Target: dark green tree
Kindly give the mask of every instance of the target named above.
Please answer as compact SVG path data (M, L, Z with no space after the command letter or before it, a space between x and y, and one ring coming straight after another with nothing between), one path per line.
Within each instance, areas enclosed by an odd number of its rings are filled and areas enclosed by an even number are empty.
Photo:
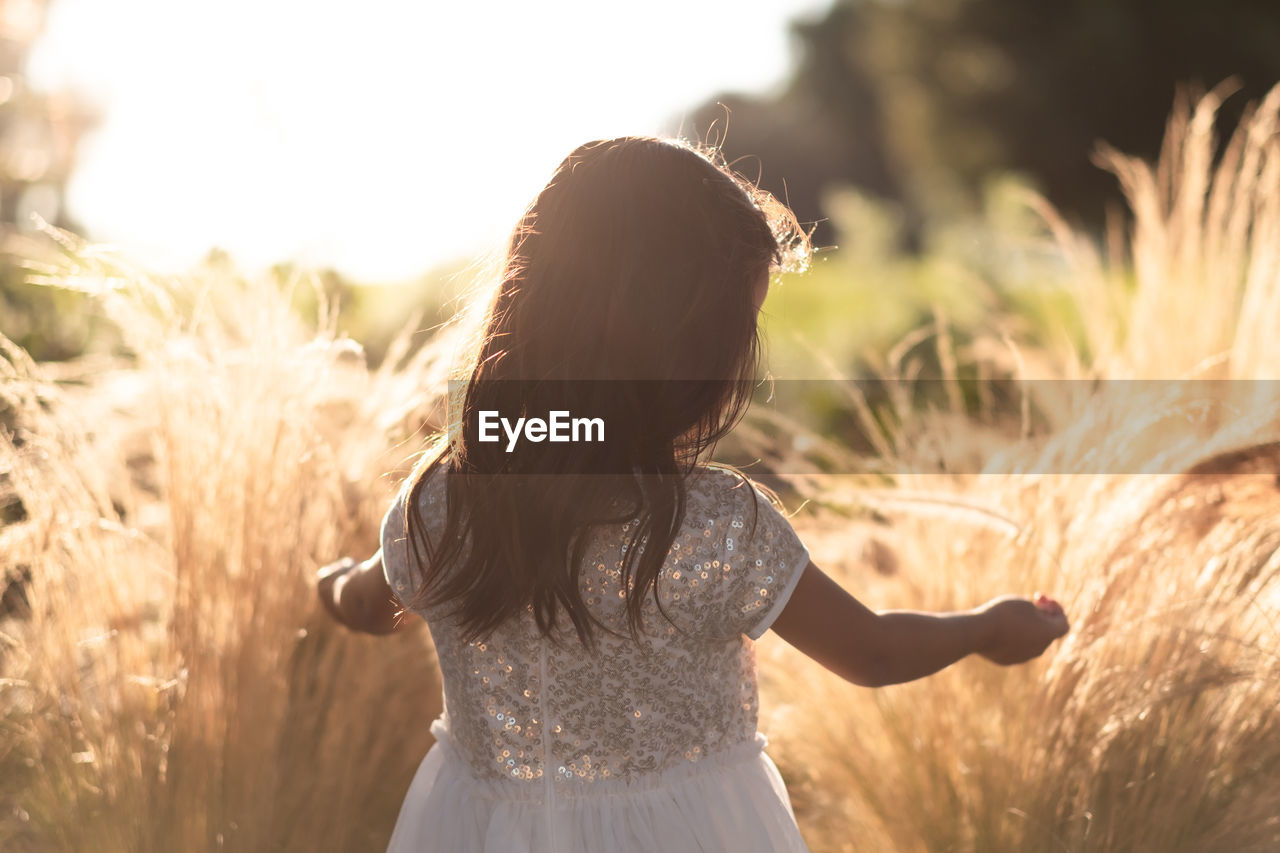
M1234 125L1247 101L1258 98L1280 79L1280 7L1271 0L1061 0L1055 3L1028 3L1017 0L838 0L822 18L793 26L800 59L787 89L775 98L735 98L724 152L731 158L752 152L764 159L764 186L778 192L785 182L801 216L820 218L821 187L848 182L913 210L976 198L984 180L994 172L1012 170L1028 174L1056 205L1085 222L1099 223L1108 201L1116 197L1113 180L1090 160L1100 140L1139 156L1155 156L1178 87L1208 89L1232 78L1240 90L1220 116L1224 126ZM724 111L713 102L697 110L695 126L701 132Z

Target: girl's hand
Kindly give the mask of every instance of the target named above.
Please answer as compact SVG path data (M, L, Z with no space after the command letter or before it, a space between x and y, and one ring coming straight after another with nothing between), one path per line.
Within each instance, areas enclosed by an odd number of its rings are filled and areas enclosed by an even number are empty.
M336 621L353 630L374 634L388 634L399 629L405 622L400 618L401 608L397 598L387 584L380 550L362 563L350 558L344 558L323 567L317 573L317 594L324 608Z
M997 664L1006 666L1026 662L1042 654L1051 642L1067 633L1069 625L1061 606L1051 598L1038 593L1034 601L1024 598L1007 596L993 600L979 609L978 614L984 626L985 637L977 652Z
M337 621L344 622L343 618L337 607L335 584L338 579L359 565L353 558L344 557L317 570L317 594L323 606L328 614Z

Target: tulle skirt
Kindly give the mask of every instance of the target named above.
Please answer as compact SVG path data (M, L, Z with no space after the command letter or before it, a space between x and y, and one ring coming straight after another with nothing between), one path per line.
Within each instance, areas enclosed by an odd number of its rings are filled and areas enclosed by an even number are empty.
M420 765L401 809L387 853L627 853L731 851L745 853L808 852L795 821L786 788L775 764L764 751L764 737L679 768L632 781L604 780L589 786L561 783L524 785L476 778L448 740L447 731L433 727L438 739Z

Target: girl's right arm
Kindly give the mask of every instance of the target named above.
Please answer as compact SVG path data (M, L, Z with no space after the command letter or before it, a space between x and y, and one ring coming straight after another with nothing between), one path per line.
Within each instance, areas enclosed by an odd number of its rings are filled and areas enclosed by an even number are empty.
M975 652L1002 666L1024 662L1039 656L1051 642L1066 633L1069 625L1063 612L1050 602L1041 608L1026 598L1002 597L970 611L943 613L896 611L875 612L868 609L810 561L772 628L787 642L828 669L856 685L875 687L915 680L938 671Z
M345 558L321 568L317 574L317 593L324 608L334 619L352 630L373 634L388 634L400 629L404 623L398 601L385 580L380 548L373 556L361 563L349 558Z

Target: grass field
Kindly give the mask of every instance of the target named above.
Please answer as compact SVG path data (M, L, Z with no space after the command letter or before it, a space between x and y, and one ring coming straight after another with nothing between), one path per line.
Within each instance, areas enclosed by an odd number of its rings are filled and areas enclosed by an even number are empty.
M383 639L352 636L328 621L313 602L312 572L338 555L371 552L382 512L426 426L438 424L450 360L465 341L465 323L440 329L424 346L406 334L373 369L321 295L301 314L295 306L309 282L243 282L217 274L158 283L70 241L42 269L51 281L88 290L120 330L127 353L59 367L34 363L12 345L0 357L0 411L13 428L0 437L0 559L11 580L0 617L0 848L17 851L369 850L384 844L439 707L438 682L424 626ZM1231 417L1177 419L1135 396L1061 408L1037 400L1044 427L1003 442L980 477L970 460L1009 415L962 408L896 411L892 428L867 426L887 478L839 475L775 447L767 459L806 506L794 520L817 561L871 607L967 608L1003 592L1049 591L1066 605L1073 632L1038 662L1012 671L969 660L923 682L872 691L845 685L770 636L760 643L762 723L814 851L1260 851L1280 848L1280 418L1265 384L1232 384ZM838 377L854 363L908 379L926 362L946 376L1091 379L1280 379L1280 90L1276 90L1215 158L1212 97L1174 115L1159 165L1110 156L1134 215L1123 253L1103 254L1032 199L1022 203L1018 240L908 260L877 249L874 237L820 260L810 279L783 282L766 305L775 375ZM1117 454L1113 474L1070 474L1100 449ZM1157 474L1119 474L1149 461Z

